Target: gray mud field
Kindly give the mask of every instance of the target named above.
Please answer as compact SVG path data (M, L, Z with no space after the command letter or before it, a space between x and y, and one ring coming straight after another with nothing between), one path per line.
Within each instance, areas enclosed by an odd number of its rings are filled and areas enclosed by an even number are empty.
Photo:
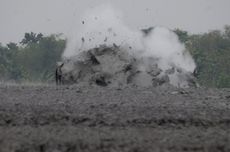
M0 152L73 152L77 151L90 152L163 152L230 152L230 89L209 89L205 88L189 89L180 89L163 86L155 88L133 88L131 87L123 88L84 87L74 86L0 86Z

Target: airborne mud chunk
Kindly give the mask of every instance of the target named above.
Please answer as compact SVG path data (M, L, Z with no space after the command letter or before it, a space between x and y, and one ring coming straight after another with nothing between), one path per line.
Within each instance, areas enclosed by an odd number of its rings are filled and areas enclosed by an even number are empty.
M184 87L195 86L195 79L193 75L178 68L173 66L169 69L165 71L159 68L157 63L159 59L155 58L146 58L140 57L133 55L128 51L116 45L111 46L101 45L101 46L85 51L80 52L78 55L73 58L63 61L62 72L63 83L67 84L82 83L88 85L111 86L120 86L131 85L135 86L146 87L157 86L165 84L170 84L179 87Z

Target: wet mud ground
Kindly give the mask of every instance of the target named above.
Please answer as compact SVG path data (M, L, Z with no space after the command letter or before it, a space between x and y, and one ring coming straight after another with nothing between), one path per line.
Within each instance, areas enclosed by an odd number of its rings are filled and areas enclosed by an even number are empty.
M79 152L77 151L89 152L153 152L151 151L162 152L230 152L230 89L209 89L205 88L189 89L179 89L171 87L143 88L114 88L92 87L66 86L0 86L0 152Z

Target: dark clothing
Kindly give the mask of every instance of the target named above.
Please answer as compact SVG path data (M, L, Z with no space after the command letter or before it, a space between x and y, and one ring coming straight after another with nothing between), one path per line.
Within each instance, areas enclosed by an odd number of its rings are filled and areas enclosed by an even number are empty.
M62 74L62 69L61 69L64 64L61 65L56 68L55 75L56 85L61 85L63 83Z

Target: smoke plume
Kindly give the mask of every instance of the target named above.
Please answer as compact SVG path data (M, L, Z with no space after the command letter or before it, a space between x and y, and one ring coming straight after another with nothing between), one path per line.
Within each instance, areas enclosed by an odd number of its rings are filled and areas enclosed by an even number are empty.
M71 36L69 36L66 49L63 54L63 58L72 59L76 57L81 53L88 50L99 47L102 45L111 46L118 46L128 54L140 60L142 63L139 68L140 71L145 71L151 66L153 61L162 71L160 77L168 73L170 83L176 86L181 85L183 79L184 73L191 73L195 70L195 65L194 61L188 51L186 51L185 47L179 40L176 34L172 31L166 28L162 27L156 27L151 30L147 33L145 33L140 30L136 30L132 29L126 25L123 21L123 17L122 12L115 9L109 5L103 5L90 10L86 11L77 25ZM167 71L174 69L173 74ZM183 75L182 76L181 71L183 71Z

